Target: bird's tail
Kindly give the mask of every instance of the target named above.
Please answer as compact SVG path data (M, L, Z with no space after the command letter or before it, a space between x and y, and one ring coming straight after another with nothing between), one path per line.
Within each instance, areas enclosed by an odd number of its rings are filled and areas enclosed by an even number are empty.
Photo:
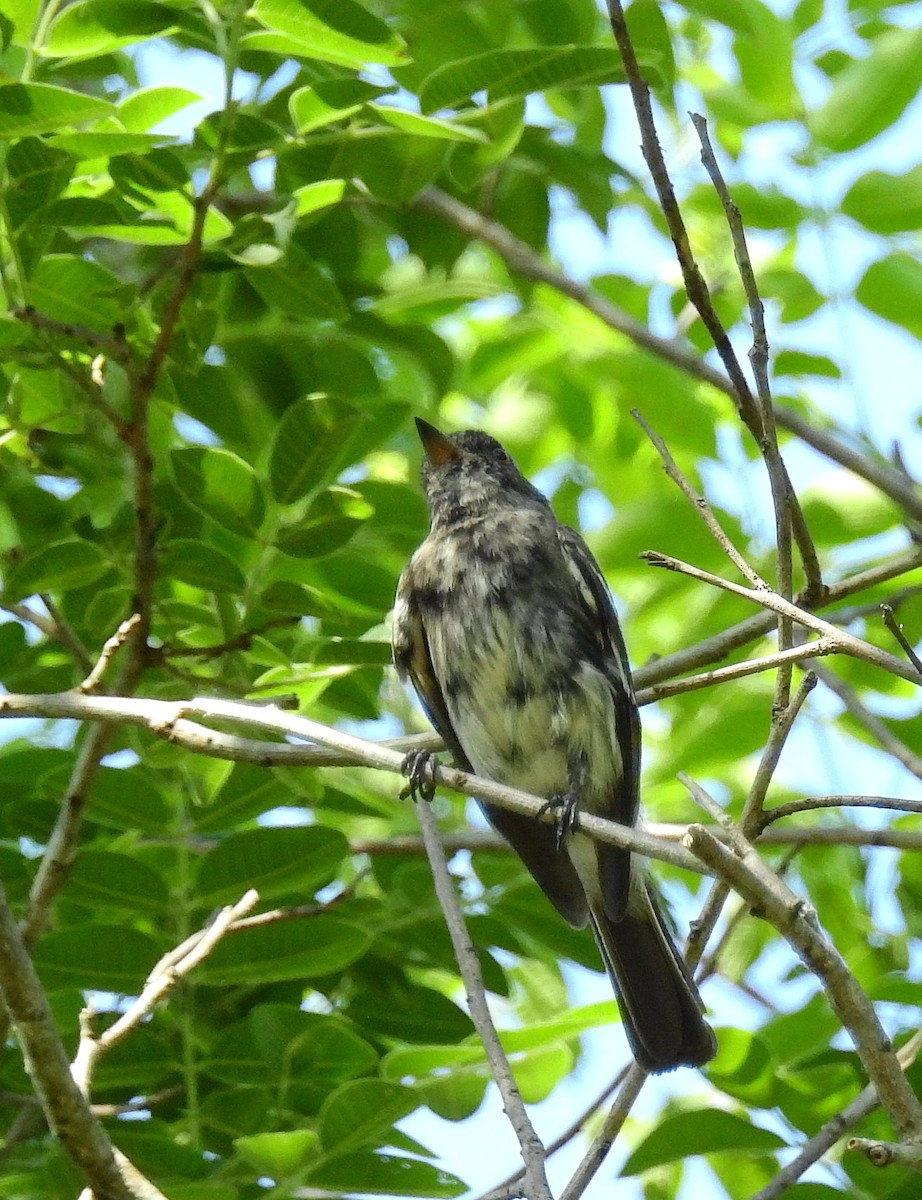
M689 972L674 944L647 884L635 876L626 914L617 923L592 905L591 922L604 960L615 987L628 1040L636 1060L645 1069L652 1072L669 1071L681 1065L701 1066L712 1058L717 1048L714 1034L704 1018L702 1002Z

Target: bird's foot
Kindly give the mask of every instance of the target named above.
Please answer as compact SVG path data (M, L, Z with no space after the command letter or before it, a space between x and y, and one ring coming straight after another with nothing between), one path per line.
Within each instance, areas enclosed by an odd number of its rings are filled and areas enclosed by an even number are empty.
M437 757L429 750L412 750L405 757L401 765L401 770L408 780L407 785L399 792L400 799L411 798L414 802L420 798L426 801L432 801L436 790L435 771L439 764Z
M571 789L564 793L559 793L553 796L542 805L538 811L539 817L548 812L555 812L555 826L558 851L562 848L564 837L576 829L579 816L579 793Z

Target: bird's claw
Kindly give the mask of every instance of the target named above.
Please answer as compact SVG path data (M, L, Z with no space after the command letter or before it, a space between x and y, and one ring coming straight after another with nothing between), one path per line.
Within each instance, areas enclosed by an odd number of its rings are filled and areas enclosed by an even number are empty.
M411 798L414 802L418 799L432 801L436 790L435 771L439 764L435 755L430 751L423 749L409 751L401 764L401 771L409 781L400 793L400 799Z
M539 818L548 812L555 812L555 817L556 842L558 851L562 848L564 837L573 832L577 828L579 815L579 794L572 790L567 792L554 795L543 804L538 811Z

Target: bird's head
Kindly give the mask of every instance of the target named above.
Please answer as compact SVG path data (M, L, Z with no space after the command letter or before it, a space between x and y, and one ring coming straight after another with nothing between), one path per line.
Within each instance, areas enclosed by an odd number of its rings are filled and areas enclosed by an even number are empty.
M504 448L493 438L482 431L472 430L446 435L421 418L416 418L416 425L425 451L422 467L422 480L433 524L448 524L478 516L499 508L518 508L538 504L547 508L547 500L521 473Z

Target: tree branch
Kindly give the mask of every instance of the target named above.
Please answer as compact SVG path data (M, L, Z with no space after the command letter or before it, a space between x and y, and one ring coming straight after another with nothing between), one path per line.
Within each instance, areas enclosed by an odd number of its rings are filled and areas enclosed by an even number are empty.
M892 655L836 627L785 599L770 589L753 589L744 587L657 551L645 551L640 556L651 565L680 573L751 600L777 613L790 616L796 622L826 636L838 645L838 651L853 656L918 685L922 684L922 679L914 668Z
M98 1200L135 1200L116 1163L111 1142L70 1073L70 1067L48 1002L8 904L5 891L0 883L0 991L13 1022L24 1054L25 1064L52 1130L70 1157L90 1182Z
M477 955L465 925L463 914L455 892L431 807L427 800L418 800L416 806L423 840L432 873L436 895L443 913L465 989L469 1010L503 1102L503 1107L518 1140L524 1165L523 1186L529 1200L552 1200L544 1168L545 1154L544 1148L529 1118L490 1014Z
M763 862L729 819L726 824L734 849L729 848L702 826L691 826L684 842L785 938L811 972L822 982L834 1011L854 1041L859 1058L901 1138L909 1141L922 1139L922 1107L908 1083L870 1002L856 981L836 948L821 934L810 909ZM696 797L704 790L696 788ZM715 815L721 811L714 805Z

